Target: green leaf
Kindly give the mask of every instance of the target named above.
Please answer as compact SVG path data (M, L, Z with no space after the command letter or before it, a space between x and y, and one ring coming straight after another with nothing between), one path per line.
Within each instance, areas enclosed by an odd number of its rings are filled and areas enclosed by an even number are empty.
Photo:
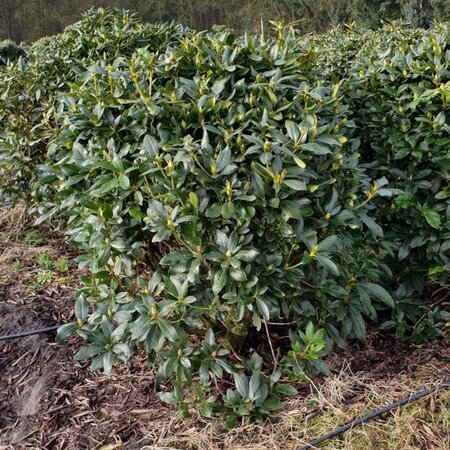
M300 130L298 124L295 123L289 120L288 119L285 123L285 124L289 138L295 142L297 142L300 136Z
M108 262L111 255L111 251L110 247L105 247L100 253L97 262L99 268L104 267L107 263Z
M249 394L249 383L247 377L244 375L239 373L233 375L236 388L239 393L243 399L247 399Z
M263 407L268 411L275 411L280 409L283 407L283 403L279 400L278 399L273 397L270 397L264 402Z
M113 351L114 353L119 355L123 355L125 358L129 358L131 356L132 352L130 346L124 343L119 343L115 345L114 344Z
M211 346L211 347L215 345L215 341L214 332L210 329L208 329L205 335L205 341L207 345Z
M161 392L157 393L158 398L164 403L168 404L172 406L176 406L178 402L177 401L175 398L174 394L171 392Z
M423 208L421 211L427 222L430 226L438 230L441 226L441 220L440 216L438 212L430 208Z
M130 186L130 181L128 177L126 175L122 174L119 177L119 183L121 188L125 190L127 190Z
M211 87L211 91L215 97L219 96L225 87L226 84L229 79L229 77L225 77L214 82L213 86Z
M306 143L301 145L302 149L315 154L322 155L329 154L332 152L331 151L328 146L319 144L320 143L313 142L311 143Z
M230 219L234 216L235 212L235 210L234 206L231 202L227 202L222 206L221 213L224 219Z
M98 190L99 195L103 195L118 187L119 185L120 178L116 177L102 184Z
M228 429L232 429L236 427L238 423L238 417L235 415L231 415L226 418L225 424Z
M353 327L353 330L355 334L358 339L365 340L366 334L366 329L364 320L360 312L358 311L357 311L354 307L349 309L349 312L351 319Z
M108 316L104 315L102 316L101 325L101 329L104 336L109 340L114 329L114 325Z
M249 398L255 399L253 398L255 398L260 386L260 373L258 372L254 372L250 378L249 387Z
M258 298L256 300L256 304L258 309L262 316L265 321L268 321L270 318L270 312L268 307L264 301L262 299Z
M189 201L194 208L198 209L199 205L199 200L198 195L194 192L190 192L189 195Z
M207 403L204 403L200 405L199 410L202 415L209 418L210 417L212 416L213 412L213 407L212 405Z
M228 275L227 277L227 272L224 270L220 270L215 274L212 288L215 295L219 294L225 285L227 281Z
M100 104L102 103L97 103L93 111L96 117L99 119L102 117L104 111L104 107Z
M114 360L114 355L112 351L108 351L103 354L103 366L104 372L108 374L111 372Z
M306 185L304 182L297 180L289 179L287 179L283 181L283 185L284 184L294 190L299 191L305 191L307 190Z
M160 328L163 335L164 336L169 340L173 342L177 341L178 335L178 334L176 330L173 325L172 325L167 321L161 318L158 320L158 324Z
M417 200L415 196L411 194L407 193L404 193L396 197L395 201L394 201L397 206L404 209L408 209L409 208L415 204Z
M362 222L365 224L375 237L382 237L383 235L383 231L382 227L377 224L374 219L373 219L366 214L360 214L359 216Z
M191 252L185 251L171 251L173 252L169 253L162 258L159 263L163 266L172 266L176 264L180 264L180 263L185 265L191 262L194 257Z
M88 304L86 300L83 295L78 296L78 297L75 302L75 314L77 318L84 322L87 318L89 309Z
M155 157L157 156L159 152L159 148L158 144L156 140L153 136L147 134L144 138L143 142L143 146L147 153Z
M393 308L395 307L395 303L394 300L387 290L382 287L382 286L369 282L367 283L361 285L361 286L366 289L373 295L387 305Z
M305 169L306 167L306 163L301 159L297 157L295 157L293 158L295 162L301 169Z
M299 202L291 201L284 201L282 204L282 209L287 218L294 218L301 221L302 219L302 207L297 203Z
M146 338L153 326L148 316L141 315L137 320L130 324L130 331L132 334L132 338L138 342L142 341Z
M261 176L255 172L251 174L252 180L252 187L256 196L259 197L264 197L265 193L265 185Z
M288 384L276 384L274 388L274 392L281 395L288 396L293 396L298 395L298 391L292 386Z
M339 275L339 271L336 265L333 261L326 257L322 255L316 255L315 257L319 264L321 265L331 272L335 275Z
M77 360L81 360L85 359L90 358L103 352L104 352L104 348L102 346L93 344L91 346L85 347L81 349L75 354L74 359Z
M327 376L330 375L330 370L327 364L322 359L318 359L316 360L312 360L311 363L319 373L321 373Z
M234 256L238 259L248 262L254 261L257 257L259 253L256 249L251 249L247 250L241 250L237 253Z
M312 321L309 321L305 329L305 334L306 338L307 338L305 343L309 341L309 342L313 341L314 335L314 325Z
M215 219L220 217L222 213L222 206L220 203L216 203L212 205L206 210L206 217L211 219Z
M229 272L230 276L235 280L239 282L242 282L247 280L247 278L246 274L242 269L238 268L231 268Z
M74 323L70 323L62 326L58 329L56 338L56 342L60 342L64 340L70 336L74 333L79 329L79 325Z
M217 168L218 172L222 172L232 161L232 157L230 148L226 147L225 149L221 151L217 157Z
M337 236L336 235L332 235L330 236L329 236L319 243L318 246L319 251L326 251L333 247L335 244L337 240Z

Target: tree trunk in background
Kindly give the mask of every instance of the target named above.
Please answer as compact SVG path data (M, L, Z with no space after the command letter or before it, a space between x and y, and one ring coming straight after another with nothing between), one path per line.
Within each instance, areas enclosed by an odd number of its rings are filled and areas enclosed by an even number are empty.
M266 25L268 20L277 20L283 17L287 22L303 18L300 28L304 33L313 32L325 32L331 27L343 22L355 21L361 25L373 28L378 26L384 21L402 18L410 22L412 26L428 26L431 20L443 21L450 19L450 0L264 0L84 0L0 0L0 39L8 38L18 42L35 40L41 36L59 33L68 25L78 20L82 12L92 7L107 6L136 10L145 22L154 22L177 21L197 29L210 29L213 25L220 24L240 32L248 31L259 32L261 17Z
M18 10L18 7L21 2L14 0L3 0L3 4L0 10L1 26L3 33L5 34L1 37L17 41L19 41L20 37L16 31L19 28L14 16Z
M408 22L414 27L428 27L430 23L431 19L431 9L430 4L428 0L406 0L402 6L402 15L405 19Z

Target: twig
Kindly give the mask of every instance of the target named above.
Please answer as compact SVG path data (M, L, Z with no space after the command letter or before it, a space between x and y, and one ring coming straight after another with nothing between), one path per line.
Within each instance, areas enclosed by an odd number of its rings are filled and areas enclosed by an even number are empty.
M268 340L272 356L274 363L274 369L276 369L277 365L277 360L272 343L270 336L269 329L268 331L268 326L266 321L264 321L264 324Z

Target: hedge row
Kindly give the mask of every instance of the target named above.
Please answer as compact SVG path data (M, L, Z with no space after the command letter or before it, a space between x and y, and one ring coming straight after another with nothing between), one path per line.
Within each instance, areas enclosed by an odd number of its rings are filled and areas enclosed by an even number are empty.
M384 241L392 243L392 254L388 262L398 281L400 295L407 298L416 294L424 296L424 286L432 280L444 286L448 283L450 268L450 143L447 113L450 97L450 28L444 23L426 31L421 29L408 30L403 24L392 23L374 32L349 27L345 30L335 30L328 35L313 39L310 46L325 46L326 51L317 53L316 66L327 78L338 76L342 80L345 99L351 110L361 141L361 162L370 178L386 176L390 187L399 191L395 198L377 197L374 216L384 231ZM399 326L391 322L389 326ZM403 313L398 319L403 320Z
M81 21L67 28L62 35L42 38L23 50L20 54L16 53L4 67L0 66L0 196L38 203L46 199L49 194L42 194L39 182L39 171L37 167L46 160L48 143L58 132L56 116L61 93L68 92L71 84L82 77L86 68L100 60L108 64L119 58L130 57L136 49L150 44L156 48L164 48L171 40L175 39L180 26L170 25L153 26L142 24L135 14L125 11L100 10L86 13Z
M280 406L279 397L296 392L286 381L304 381L307 371L328 371L321 357L350 338L364 339L368 321L420 340L443 334L443 323L450 318L444 310L427 308L424 274L444 284L449 271L448 127L444 113L448 102L448 28L409 31L393 23L377 33L349 28L306 40L278 23L272 38L264 40L257 36L238 37L231 32L200 33L174 25L144 26L129 13L92 11L60 37L45 39L28 48L26 56L0 69L0 83L6 90L0 105L0 170L4 195L31 198L40 221L65 216L68 240L83 251L78 263L89 270L74 304L78 322L62 328L60 338L76 332L91 343L76 358L92 358L92 368L110 371L114 363L125 361L139 348L146 348L150 360L158 369L158 380L173 380L173 393L161 392L161 399L178 406L185 414L194 402L206 416L220 410L232 420L239 416L261 417ZM234 382L229 390L221 380Z

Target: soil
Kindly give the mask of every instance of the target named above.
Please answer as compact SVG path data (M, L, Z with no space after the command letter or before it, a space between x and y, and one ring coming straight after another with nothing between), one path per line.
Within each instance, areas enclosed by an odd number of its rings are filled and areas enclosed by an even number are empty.
M110 376L90 372L87 364L74 361L73 357L81 343L72 338L62 344L54 344L54 333L0 342L0 444L0 448L21 449L93 449L110 440L112 435L116 441L128 442L126 449L140 448L146 443L145 430L140 427L148 420L153 424L161 419L161 414L165 409L153 394L153 374L143 355L136 357L129 366L117 367L114 374ZM41 298L24 298L23 304L0 302L0 334L8 334L22 330L36 329L55 324L53 316L71 316L70 310L64 314L65 305L58 311L57 303L53 302L53 314L46 308L46 316L41 316L31 307L44 308L45 296L41 291Z
M21 426L26 428L26 418L36 415L39 410L39 404L43 394L43 390L49 379L49 369L51 368L53 352L50 347L43 343L44 339L40 336L30 336L11 344L2 343L0 349L0 391L1 395L0 420L0 427L5 428L13 424L19 418L23 418ZM30 309L7 304L0 304L0 326L3 333L9 334L21 329L31 329L39 325L39 319ZM12 440L15 441L21 434L21 430L17 429ZM24 372L15 370L17 366L25 368ZM33 380L30 384L28 380Z

